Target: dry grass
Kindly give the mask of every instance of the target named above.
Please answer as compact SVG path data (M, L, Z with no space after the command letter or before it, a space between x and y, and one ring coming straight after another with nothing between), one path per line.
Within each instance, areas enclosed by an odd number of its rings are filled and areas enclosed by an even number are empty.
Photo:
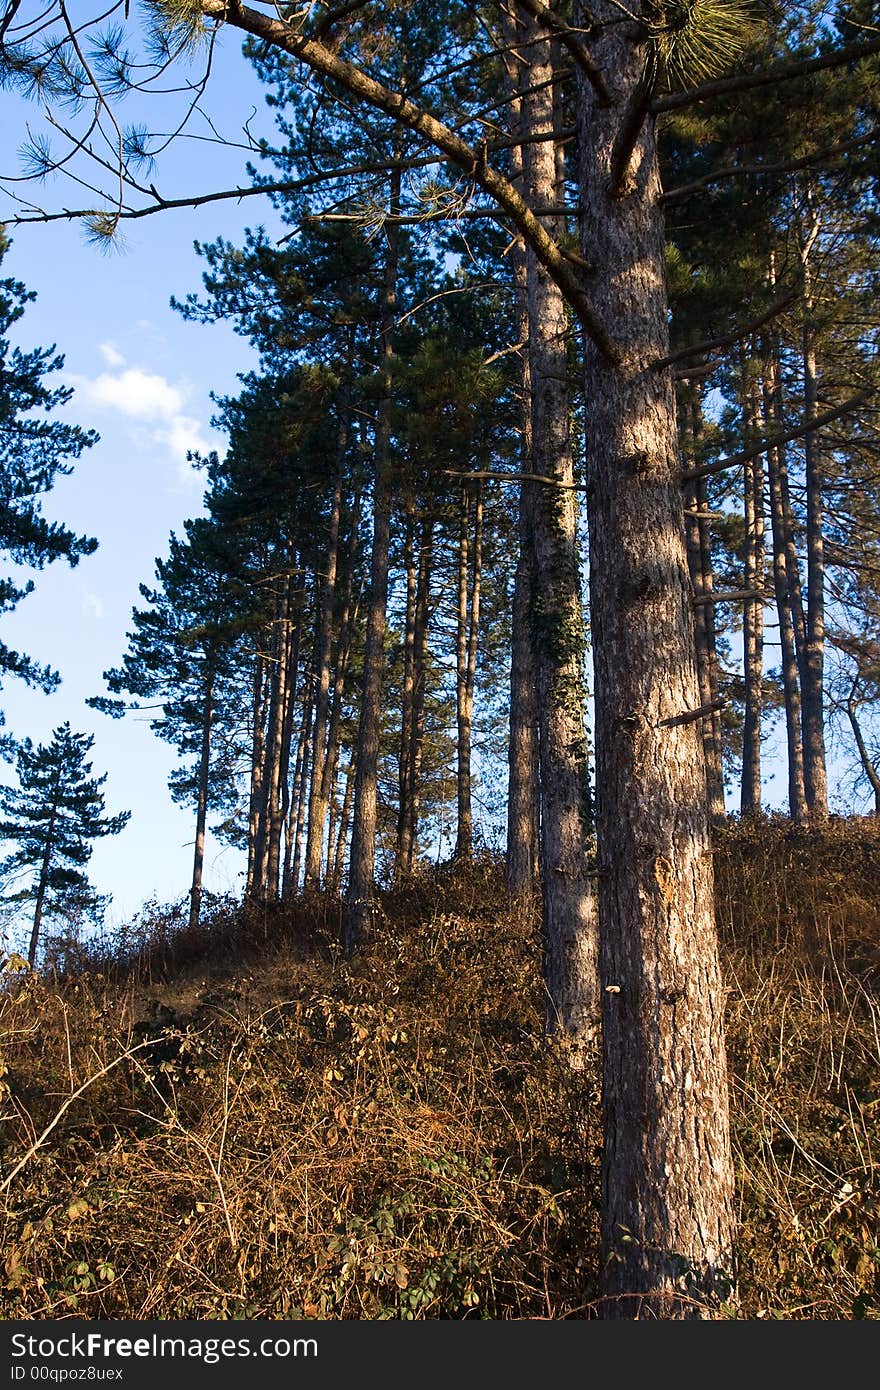
M731 1065L734 1136L739 1160L741 1294L745 1316L825 1319L880 1318L880 968L880 826L872 818L833 822L822 832L795 831L786 821L765 821L752 828L738 827L722 836L717 860L719 915L728 985L728 1045Z
M83 959L52 976L11 979L0 1001L4 1133L0 1313L4 1318L557 1318L590 1316L596 1289L600 1120L597 1078L575 1083L542 1038L537 931L532 917L512 910L492 865L464 874L434 873L389 896L369 948L347 963L334 946L338 904L318 898L289 912L243 916L228 903L215 903L196 939L168 914L151 908L109 957ZM880 878L880 835L871 822L852 822L806 838L774 822L725 833L717 857L720 913L728 984L735 1138L740 1166L742 1316L839 1319L880 1316L877 1239L878 981L880 938L873 901Z

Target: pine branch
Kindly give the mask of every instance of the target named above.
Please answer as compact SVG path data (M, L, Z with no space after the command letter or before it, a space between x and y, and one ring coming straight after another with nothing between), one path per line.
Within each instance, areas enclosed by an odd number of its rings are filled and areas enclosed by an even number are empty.
M497 207L480 207L476 208L441 208L437 210L427 210L423 213L381 216L381 225L414 226L434 221L457 222L461 220L475 220L489 218L501 218L509 215ZM358 223L372 220L366 212L346 213L327 213L310 214L303 219L303 223L325 223L329 222ZM549 206L531 209L536 216L580 215L579 207ZM586 269L590 268L587 263L573 253L565 253L567 258Z
M275 193L292 194L330 182L360 175L385 175L394 170L408 171L429 167L439 162L437 152L408 159L367 162L318 171L298 179L274 181L170 199L163 196L153 183L148 187L156 202L137 208L125 207L113 216L126 221L137 220L168 210L197 207L210 203ZM43 224L61 220L69 221L97 215L100 209L91 208L67 208L53 213L35 207L29 212L7 217L11 225ZM565 129L514 139L489 142L485 148L492 153L528 143L537 143L553 140L560 142L572 138L574 129ZM579 213L579 207L565 210L573 215ZM487 210L484 215L493 215Z
M330 11L322 17L316 26L314 33L316 38L325 39L335 25L367 5L370 0L347 0L347 2Z
M589 337L607 360L619 365L624 355L598 316L574 266L508 179L487 163L487 145L475 149L443 123L399 92L392 91L352 64L344 60L313 39L297 34L285 23L232 0L199 0L201 13L273 44L399 123L430 141L444 156L460 168L506 211L537 257L567 299Z
M835 51L812 59L778 64L761 72L713 80L686 91L668 94L655 100L651 108L655 114L681 109L715 97L764 87L810 75L816 72L863 60L880 52L880 37L866 41L847 45Z

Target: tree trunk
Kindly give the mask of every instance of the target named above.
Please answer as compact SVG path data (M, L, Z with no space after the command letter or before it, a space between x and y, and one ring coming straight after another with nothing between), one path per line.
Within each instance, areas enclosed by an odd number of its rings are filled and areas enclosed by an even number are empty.
M312 715L312 699L307 695L304 705L297 755L298 772L294 793L291 801L288 837L292 834L293 850L289 881L289 896L295 896L298 890L303 849L306 809L308 797L310 770L310 756L313 746L309 738Z
M761 731L763 700L763 649L764 599L759 597L745 599L743 613L744 682L744 712L740 810L742 817L759 815L761 811ZM765 581L764 456L759 455L744 464L743 483L745 532L744 588L762 593ZM763 425L763 419L755 398L756 382L743 382L743 393L746 423L749 436L756 435Z
M771 448L767 453L773 561L774 588L779 629L788 759L788 794L790 815L797 824L804 824L808 819L804 779L799 677L792 598L789 580L789 555L783 482L784 457L779 448ZM765 390L772 396L776 384L771 374L765 381ZM774 411L765 409L765 414L771 419Z
M479 481L476 486L471 572L469 590L469 616L465 676L465 706L468 735L468 755L470 764L475 697L476 674L479 645L482 578L484 509L483 482ZM472 780L469 780L472 794Z
M350 333L348 358L344 366L338 401L337 458L337 472L331 506L327 552L326 571L321 596L317 650L317 683L313 738L311 789L308 814L308 833L304 877L304 888L317 888L320 883L323 843L328 804L324 788L323 772L326 754L327 729L330 700L333 614L335 605L339 547L339 535L349 427L351 365L354 349L354 330Z
M285 707L287 613L287 587L285 582L278 598L270 648L269 694L264 766L261 782L261 800L259 810L258 851L255 855L255 890L258 897L264 900L271 895L269 864L272 856L273 834L280 829L278 815L279 782Z
M257 651L254 662L252 709L253 726L248 831L248 859L245 896L249 898L258 895L258 867L262 853L262 822L261 809L264 803L263 780L265 749L265 731L264 727L266 686L265 662L263 656Z
M590 341L585 350L589 530L596 709L598 868L602 976L604 1142L602 1196L602 1287L605 1316L686 1318L710 1315L733 1288L733 1169L729 1142L728 1093L703 745L696 711L700 706L671 371L651 365L668 354L663 224L653 122L641 124L622 197L611 194L616 139L626 126L625 113L638 96L645 51L622 24L616 0L591 0L590 11L604 27L592 50L617 100L603 108L585 77L577 74L583 255L599 268L591 282L597 310L623 345L623 362L614 366Z
M424 689L427 648L428 611L433 524L427 515L421 519L418 529L418 557L416 553L415 509L411 504L408 510L407 537L405 555L407 594L403 704L401 728L399 795L397 834L397 871L400 876L413 873L417 846L417 826L420 791L419 783L424 731Z
M536 484L522 483L520 492L518 533L519 545L512 609L506 870L507 884L514 895L528 897L538 888L539 839L539 805L537 704L530 622L533 580L533 558L528 490ZM523 465L524 471L531 471L531 456L526 456Z
M421 772L425 732L425 702L427 669L430 585L433 544L433 523L429 517L424 517L421 528L419 564L416 595L413 664L413 695L409 763L410 777L404 850L405 870L410 873L414 870L418 848L418 833L421 792Z
M192 881L190 897L189 928L194 931L199 926L209 784L211 736L214 711L214 672L209 668L206 677L197 796L197 813Z
M280 774L280 804L278 820L277 851L279 866L275 873L275 881L280 885L280 896L285 897L285 885L289 877L287 834L291 805L290 769L294 718L296 710L299 678L300 654L304 617L300 602L294 638L288 638L286 687L285 692L285 709L282 742L282 756ZM310 691L308 672L304 672L304 683ZM282 834L284 838L284 857L281 863L281 848Z
M466 483L461 490L460 500L457 574L456 645L456 719L457 737L456 744L457 830L453 857L458 860L471 860L473 848L473 829L471 795L471 724L468 707L467 686L468 644L470 491Z
M533 472L559 480L560 486L534 485L526 491L534 559L534 587L530 621L538 711L544 966L547 1030L565 1049L573 1066L582 1066L598 1032L599 1016L597 913L591 873L592 812L588 776L583 670L585 638L581 600L580 551L571 447L567 360L568 317L562 294L527 247L526 256ZM550 46L541 27L530 18L523 21L529 38L527 80L530 90L522 99L525 124L530 135L545 133L553 128ZM557 165L553 140L526 144L523 154L525 193L534 206L552 206L556 193Z
M804 654L802 688L802 714L805 793L811 816L816 822L827 819L828 807L824 725L824 595L823 472L821 442L818 430L805 435L806 495L807 588L806 637ZM813 306L808 290L805 302L805 318L803 333L804 406L807 418L818 414L818 395L815 336L812 318Z
M852 730L860 760L866 777L873 792L875 805L874 810L875 815L880 816L880 775L871 758L866 744L858 718L854 687L848 698L846 707L848 719Z
M411 773L410 769L412 734L417 573L415 557L415 507L411 491L407 498L404 546L404 567L406 587L400 739L398 761L398 807L396 837L395 875L398 879L406 873L406 830L410 819Z
M328 731L328 748L323 772L324 792L329 807L327 839L327 876L331 873L338 807L335 793L338 771L340 747L340 730L343 712L345 678L348 662L350 642L349 611L347 604L344 608L336 650L336 662L333 698Z
M707 790L710 819L717 824L725 819L722 746L720 711L717 707L719 693L714 594L714 582L708 512L708 502L704 480L697 480L687 489L686 550L694 602L695 651L701 703L712 711L701 723L706 766ZM686 404L684 436L688 460L695 460L702 419L698 388Z
M346 563L342 602L335 654L333 692L327 739L327 750L322 777L322 794L329 808L327 840L327 874L331 876L333 849L335 842L335 824L338 808L335 793L338 769L340 732L345 696L345 682L350 652L352 630L357 621L359 600L352 605L354 577L360 518L360 491L354 498L348 543L346 549Z
M288 577L285 581L281 602L277 648L277 686L274 719L270 737L270 772L267 778L267 826L265 882L264 895L267 900L277 900L280 895L281 845L285 822L285 805L289 796L287 785L293 708L296 685L302 617L300 613L295 640L292 636L290 616L290 593L291 581Z
M506 865L508 889L516 896L530 897L538 887L539 863L539 805L537 705L530 620L534 564L530 517L532 484L525 482L520 485L518 516L518 554L512 604ZM533 471L531 413L531 389L528 345L529 317L524 244L519 239L510 253L517 296L516 338L523 346L518 354L521 434L520 460L523 473ZM519 72L518 52L514 57L512 51L507 60L511 131L521 132L522 100L516 93L526 82ZM516 187L522 192L522 146L511 150L512 177ZM508 47L518 43L517 29L509 14L502 12L502 31Z
M369 601L356 767L356 777L348 883L342 929L343 952L350 955L365 933L373 906L380 726L387 600L392 486L389 474L393 338L399 255L399 226L392 220L387 224L381 352L385 395L379 404L375 440L375 480L373 498L373 528ZM393 217L399 208L401 174L399 168L392 173L389 209Z
M32 970L35 964L39 935L48 883L53 845L53 838L58 809L57 797L60 791L56 781L55 788L55 799L52 806L46 831L46 840L42 857L35 904L35 909L28 951L28 963Z
M339 818L339 826L334 849L330 887L332 892L338 892L343 878L345 851L356 777L356 764L353 759L346 773L344 796Z

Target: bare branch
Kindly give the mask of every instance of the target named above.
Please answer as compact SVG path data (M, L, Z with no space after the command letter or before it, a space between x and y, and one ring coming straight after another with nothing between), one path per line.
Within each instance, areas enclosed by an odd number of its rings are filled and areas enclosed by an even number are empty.
M774 164L730 165L722 167L688 184L670 190L662 195L661 201L667 206L683 200L711 186L728 178L741 175L767 175L791 173L837 158L850 151L873 143L880 134L880 126L876 126L863 135L814 152L798 160L781 162Z
M567 50L577 65L582 70L593 87L599 105L608 106L614 104L614 99L608 88L601 71L590 54L579 32L571 28L551 10L539 0L518 0L519 4L545 29L552 33Z
M682 471L682 482L689 482L720 473L739 466L770 450L821 428L855 409L873 394L874 387L867 387L841 405L828 410L821 415L803 421L796 428L769 436L758 444L721 461Z
M497 480L509 483L531 482L554 487L564 490L586 491L586 484L566 483L554 477L532 473L520 472L516 473L470 470L463 471L443 469L443 476Z
M612 150L610 173L610 194L613 199L620 200L629 194L631 187L630 173L634 152L650 110L655 88L656 72L646 67L635 87L627 104Z
M21 0L10 0L5 13L0 21L0 42L1 44L21 4Z
M767 309L759 316L747 324L739 327L730 334L718 339L706 341L680 350L649 365L654 369L661 369L695 356L724 349L746 337L777 316L798 299L798 292L793 292Z
M381 225L412 226L435 221L456 222L460 220L470 220L507 217L508 213L497 207L479 207L475 208L442 208L435 210L427 210L423 213L381 216ZM359 223L368 220L372 223L373 218L363 212L343 213L327 213L310 214L303 219L304 223L333 222ZM578 215L581 209L557 206L533 208L533 212L539 216ZM569 252L566 257L588 269L589 263Z
M713 591L709 593L693 596L692 601L693 606L714 605L722 603L760 599L769 603L772 597L761 589L744 589L724 591Z
M727 702L723 699L718 698L693 710L662 720L657 727L675 727L698 721L724 708Z

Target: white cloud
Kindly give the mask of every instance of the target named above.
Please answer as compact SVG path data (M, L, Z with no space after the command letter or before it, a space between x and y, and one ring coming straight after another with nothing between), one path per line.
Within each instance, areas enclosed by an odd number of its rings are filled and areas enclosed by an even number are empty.
M136 368L129 368L118 374L103 373L94 379L79 379L77 384L80 399L93 406L111 408L136 418L170 420L181 414L186 396L185 390L171 384L165 377Z
M146 430L133 432L139 448L158 443L178 462L178 485L200 487L204 484L193 471L185 456L191 451L207 454L220 441L211 442L210 433L199 419L185 411L192 387L184 381L173 382L161 374L138 367L125 367L125 360L112 343L101 344L101 350L110 365L126 369L102 373L93 379L71 375L70 379L76 390L78 403L97 409L112 410L146 426Z
M178 482L182 485L191 485L200 489L205 485L187 459L187 452L192 451L207 455L216 444L212 444L199 421L192 417L178 415L171 420L167 428L156 430L153 435L156 442L165 445L178 461Z
M109 341L100 344L100 350L105 360L110 367L121 367L125 365L125 358L113 342Z

